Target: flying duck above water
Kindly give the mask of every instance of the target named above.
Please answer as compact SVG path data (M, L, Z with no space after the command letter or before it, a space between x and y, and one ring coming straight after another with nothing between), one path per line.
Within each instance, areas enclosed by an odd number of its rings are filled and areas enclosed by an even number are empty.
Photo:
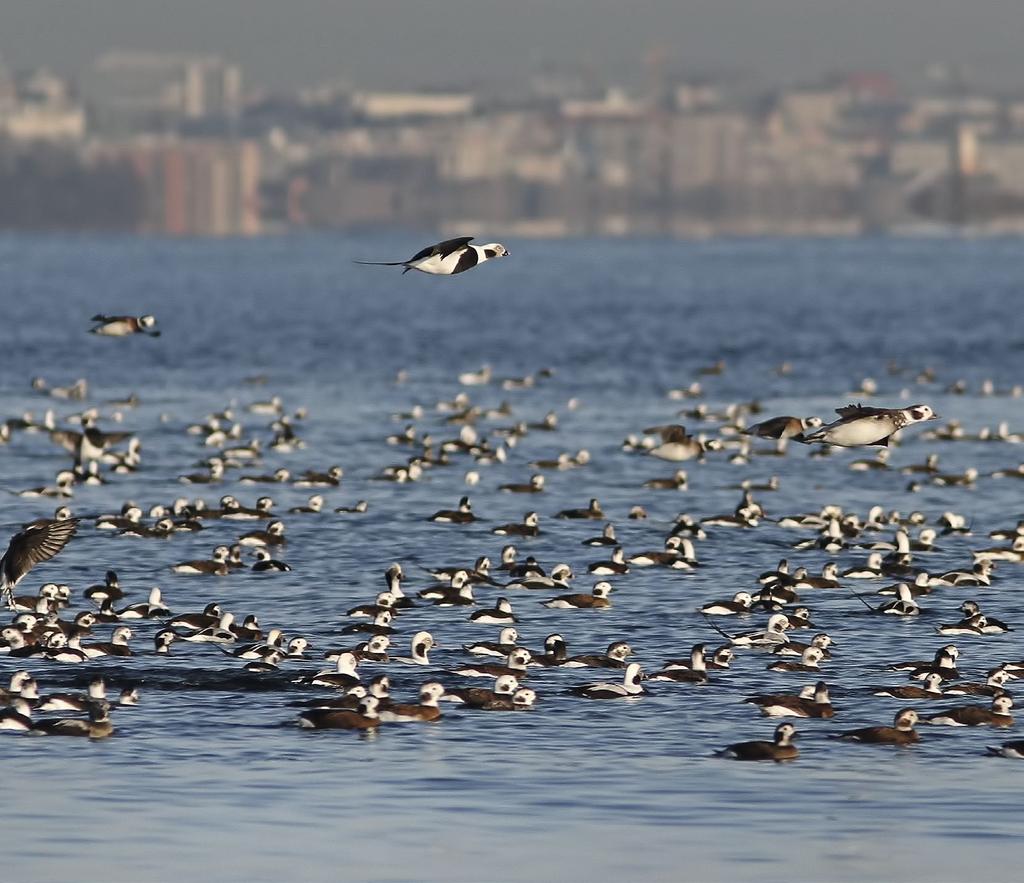
M444 241L424 248L405 261L386 262L354 261L360 265L403 266L403 275L411 270L415 270L432 275L455 275L471 269L491 259L508 256L509 252L504 246L498 243L490 243L480 246L470 244L475 237L460 237Z
M908 426L938 418L929 405L916 405L903 409L892 409L868 407L857 404L835 409L840 419L812 431L796 437L800 441L807 443L820 442L843 447L853 447L878 445L887 446L893 434Z
M110 446L132 439L132 433L123 431L103 432L98 428L94 417L90 415L83 419L81 432L63 429L51 429L50 436L52 441L74 455L76 465L80 466L87 462L96 461L103 458Z
M77 530L79 519L75 518L46 520L40 523L35 523L17 534L12 538L6 551L0 559L0 592L10 606L13 602L13 589L35 565L46 561L56 556L65 547Z
M90 322L99 323L90 329L90 333L102 336L127 336L135 334L145 334L152 337L159 337L161 332L155 329L156 323L155 317L151 315L144 315L140 317L130 316L110 316L102 314L92 316Z

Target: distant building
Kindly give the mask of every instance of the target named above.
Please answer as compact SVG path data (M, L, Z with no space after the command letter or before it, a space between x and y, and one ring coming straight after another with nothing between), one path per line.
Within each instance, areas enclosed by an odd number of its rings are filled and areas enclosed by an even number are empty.
M665 170L669 190L676 192L684 192L736 182L744 177L748 144L751 138L750 123L736 111L678 115L670 121L671 148Z
M800 139L808 142L825 140L838 123L845 101L845 95L840 90L821 88L789 91L779 97L778 108L787 129Z
M648 108L646 103L631 98L621 89L610 89L602 98L593 100L585 99L569 99L562 102L561 113L565 118L577 120L588 119L635 119L645 114Z
M475 97L468 93L396 92L357 92L352 95L352 109L369 120L383 121L422 118L444 118L463 117L472 113L475 107Z
M674 92L674 106L681 111L692 112L709 110L719 106L722 99L719 89L712 83L692 82L684 82L676 85Z
M371 157L336 154L318 158L308 163L292 181L288 221L314 226L359 229L378 227L433 227L441 213L442 194L437 191L435 161L431 158L412 155Z
M41 69L29 74L16 82L0 70L0 137L5 137L14 142L73 142L82 139L86 132L86 115L84 109L72 99L66 82L47 70Z
M922 96L912 101L904 121L904 131L909 134L922 135L942 134L947 131L950 125L960 121L969 122L979 134L991 134L996 128L1002 112L1001 102L993 97L981 95Z
M55 107L51 105L38 105L29 103L21 105L9 112L0 111L0 133L15 141L77 141L84 137L86 130L86 116L83 108L71 106L65 107Z
M142 183L144 194L144 209L139 232L186 236L242 236L257 235L262 231L260 193L261 179L260 149L254 142L166 138L144 138L127 142L96 145L95 152L130 162Z
M240 113L242 100L241 70L216 56L196 56L183 54L113 51L98 57L85 80L85 91L94 115L97 130L105 134L170 131L185 121L207 118L234 118Z
M77 231L100 230L132 231L138 229L144 200L140 181L131 165L116 156L85 155L77 144L52 139L17 140L0 136L0 229L31 231Z

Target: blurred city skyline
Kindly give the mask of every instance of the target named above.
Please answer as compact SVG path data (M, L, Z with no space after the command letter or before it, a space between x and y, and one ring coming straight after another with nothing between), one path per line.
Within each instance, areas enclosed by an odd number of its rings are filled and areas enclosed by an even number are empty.
M0 1L0 50L9 65L19 69L45 63L63 75L77 77L103 52L120 49L220 54L245 69L249 85L274 91L343 78L369 88L466 87L499 91L525 82L540 69L584 71L617 83L642 80L653 53L674 71L726 73L784 83L805 81L835 70L881 69L905 81L920 78L938 62L966 71L973 81L993 88L1024 90L1024 55L1017 50L1024 28L1024 3L1014 0L796 0L554 0L349 0L294 0L285 4L272 0L91 0L87 4L65 0Z
M410 228L456 234L482 229L522 236L846 235L962 229L1024 233L1024 63L1014 43L1024 24L1024 1L864 0L853 10L832 0L698 1L637 0L628 7L603 0L521 1L512 9L488 0L378 0L374 4L297 0L286 7L264 0L163 3L92 0L87 4L41 0L24 6L0 5L0 230L102 229L190 236L249 235L306 228L352 230Z

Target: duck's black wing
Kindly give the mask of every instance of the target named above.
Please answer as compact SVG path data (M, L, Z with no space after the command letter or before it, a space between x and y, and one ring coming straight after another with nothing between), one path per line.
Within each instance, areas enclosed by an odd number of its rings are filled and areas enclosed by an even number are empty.
M55 520L36 526L31 526L15 535L6 552L0 560L0 586L5 592L14 587L35 565L53 558L64 548L76 531L79 521L75 518Z
M471 242L474 237L461 237L443 241L432 246L428 246L413 256L407 263L411 263L435 255L440 256L442 259L463 248Z
M887 416L893 413L892 409L877 408L864 406L859 404L852 404L836 409L836 413L842 418L847 419L855 419L865 417L874 417Z
M684 426L676 424L647 427L642 431L647 435L657 434L661 436L662 440L667 443L682 443L688 441L689 437Z
M741 431L744 434L767 438L779 439L789 427L791 422L794 418L788 415L768 419L752 425Z

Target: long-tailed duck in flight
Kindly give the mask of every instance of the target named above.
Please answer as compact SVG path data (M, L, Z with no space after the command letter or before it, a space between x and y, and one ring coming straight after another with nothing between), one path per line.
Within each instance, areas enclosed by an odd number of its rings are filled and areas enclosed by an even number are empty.
M5 553L0 559L0 594L13 609L13 590L19 582L35 565L46 561L57 555L67 544L75 533L79 522L77 518L48 519L33 523L13 537Z
M405 261L385 262L355 261L356 264L386 266L404 266L403 275L411 270L415 270L434 275L456 275L494 258L506 256L510 253L500 243L490 243L481 246L471 245L473 237L460 237L441 242L423 249Z
M938 419L936 415L928 405L916 405L903 409L892 409L868 407L857 404L835 409L840 419L811 432L796 436L797 440L807 443L820 442L846 447L869 446L877 445L888 446L891 436L900 429L917 423Z
M151 315L145 315L140 317L130 316L110 316L102 314L96 314L89 320L98 324L90 329L90 333L105 336L125 336L142 333L154 337L159 337L161 332L155 329L156 321L155 317Z

